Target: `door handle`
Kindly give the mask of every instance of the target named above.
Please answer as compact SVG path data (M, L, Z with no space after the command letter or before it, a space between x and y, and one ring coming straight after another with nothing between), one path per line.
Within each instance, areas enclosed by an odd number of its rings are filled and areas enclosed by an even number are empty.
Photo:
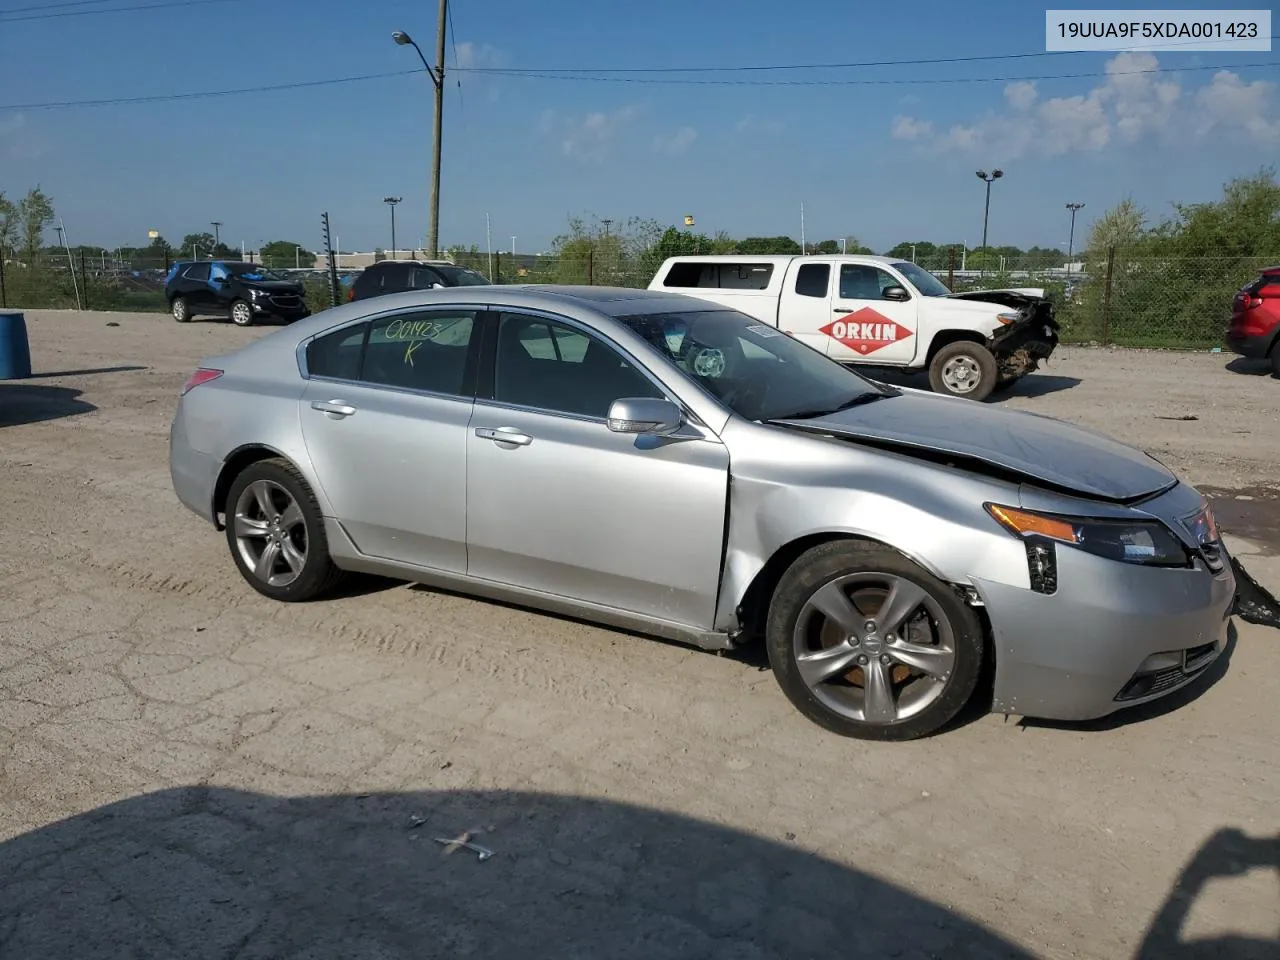
M532 438L513 427L501 427L499 428L476 428L475 435L480 438L492 440L496 442L514 444L523 446L532 443Z
M332 400L328 401L313 401L311 404L312 409L340 418L348 417L356 413L356 407L346 404L340 400Z

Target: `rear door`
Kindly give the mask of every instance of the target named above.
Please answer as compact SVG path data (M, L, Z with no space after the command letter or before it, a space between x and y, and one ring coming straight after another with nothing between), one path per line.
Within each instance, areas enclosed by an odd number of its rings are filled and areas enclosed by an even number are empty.
M779 328L796 339L821 352L826 352L829 336L823 329L832 321L831 302L831 291L835 270L834 262L816 257L793 262L793 268L784 281L779 301L777 324Z
M840 263L830 304L830 320L821 330L826 336L826 352L829 357L842 362L859 361L873 364L904 365L911 363L917 350L919 300L913 295L906 302L897 302L884 298L884 290L895 286L910 290L903 280L880 265L868 263Z
M210 285L210 264L207 260L189 265L182 273L180 279L180 293L187 301L191 310L208 311L215 309L215 302Z
M346 531L362 554L459 574L466 571L467 428L472 412L480 327L476 310L415 308L344 327L313 340L307 350L308 379L299 409L304 438L321 487Z

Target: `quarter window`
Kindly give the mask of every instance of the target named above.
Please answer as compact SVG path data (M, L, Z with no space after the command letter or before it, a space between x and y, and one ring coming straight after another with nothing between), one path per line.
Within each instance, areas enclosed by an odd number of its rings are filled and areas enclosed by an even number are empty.
M208 261L194 264L185 271L184 276L188 279L201 282L208 281L210 276L210 266Z
M306 353L309 376L352 381L359 379L361 355L368 323L364 323L341 329L317 338L309 344Z
M500 402L586 417L605 418L614 400L633 397L661 398L665 395L646 377L625 360L613 347L572 327L541 318L518 314L502 314L499 321L494 382L494 399Z

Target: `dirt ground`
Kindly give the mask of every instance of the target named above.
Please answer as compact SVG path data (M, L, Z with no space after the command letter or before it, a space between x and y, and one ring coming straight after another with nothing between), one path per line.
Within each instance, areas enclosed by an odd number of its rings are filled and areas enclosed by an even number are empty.
M176 503L167 474L167 429L179 387L198 361L264 334L216 322L181 325L156 315L28 313L35 378L0 384L0 901L0 955L6 958L825 957L1275 958L1280 955L1280 753L1274 705L1280 700L1280 633L1237 621L1234 646L1208 679L1173 699L1090 725L1058 725L987 715L927 741L883 746L826 735L791 709L757 655L717 656L558 618L387 581L364 580L335 600L299 606L268 602L239 580L222 537ZM1280 590L1280 523L1280 382L1219 355L1065 349L1000 403L1080 422L1150 450L1192 482L1213 489L1247 569L1272 591ZM435 843L466 831L495 854L488 860Z

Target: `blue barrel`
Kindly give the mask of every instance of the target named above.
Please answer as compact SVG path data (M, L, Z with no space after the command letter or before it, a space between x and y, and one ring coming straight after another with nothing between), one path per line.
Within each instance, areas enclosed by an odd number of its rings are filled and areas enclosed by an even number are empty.
M0 312L0 380L24 379L31 376L32 372L28 338L24 315L16 312Z

